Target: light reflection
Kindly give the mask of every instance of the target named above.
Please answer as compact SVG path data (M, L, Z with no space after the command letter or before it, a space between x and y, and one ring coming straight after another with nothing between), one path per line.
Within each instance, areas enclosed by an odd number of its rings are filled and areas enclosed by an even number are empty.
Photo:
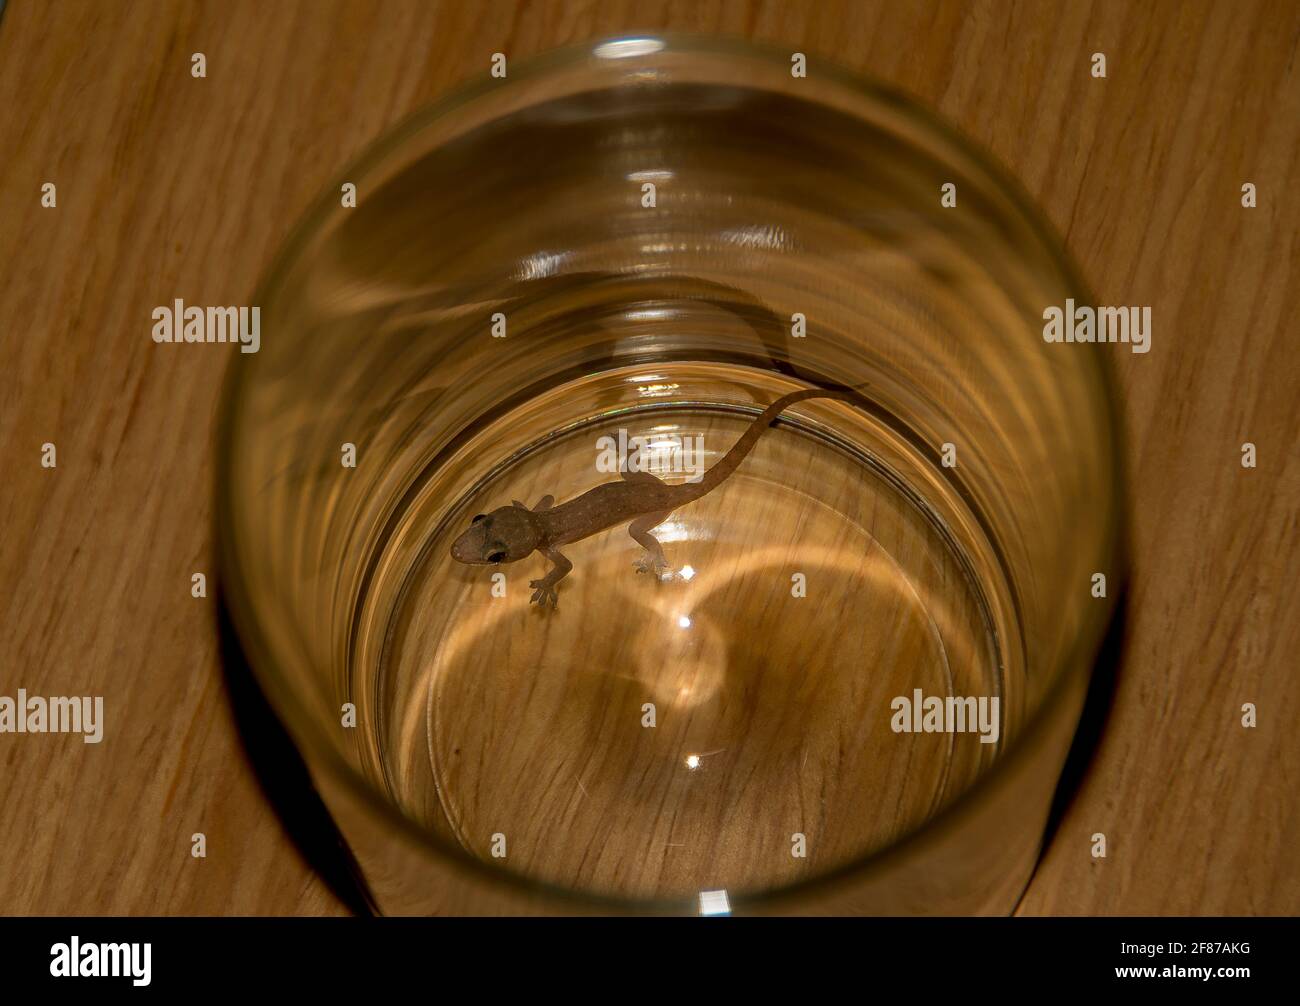
M701 891L699 895L699 912L701 916L710 916L729 915L730 911L728 894L725 890Z
M685 541L689 538L686 525L680 520L670 519L656 526L655 531L655 537L663 544Z
M701 763L700 755L695 754L689 754L685 760L685 764L688 770L694 771L698 769Z
M674 177L673 171L669 169L645 169L629 173L626 177L629 181L638 182L643 182L650 181L655 182L668 180Z
M533 280L540 279L553 275L558 272L559 268L571 255L567 252L556 252L538 251L526 257L520 261L517 272L517 278L523 280Z
M667 455L681 450L681 444L679 440L666 438L657 440L650 440L643 446L643 452L648 450L652 455Z
M640 249L640 253L645 256L653 256L677 252L683 252L687 250L685 243L679 243L658 242L643 244Z
M598 45L594 48L593 53L597 58L610 59L628 58L649 55L662 51L666 44L660 39L648 37L635 37L607 41Z
M682 579L689 582L694 577L696 572L692 566L686 565L678 572Z
M638 389L640 394L645 397L665 397L670 396L672 392L679 388L677 383L647 384Z
M789 237L781 227L770 225L748 226L721 231L720 237L726 242L745 248L776 250L787 249L790 244Z
M690 617L686 615L683 615L678 618L678 624L680 628L685 629L690 628L692 623Z

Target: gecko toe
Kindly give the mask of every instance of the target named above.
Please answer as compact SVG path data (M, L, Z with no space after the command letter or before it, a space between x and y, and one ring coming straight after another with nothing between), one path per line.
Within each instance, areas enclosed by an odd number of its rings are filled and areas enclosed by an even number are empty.
M646 556L634 561L633 565L637 573L653 573L655 579L661 580L665 578L664 575L669 569L667 562L654 559L649 556Z
M545 585L538 581L531 581L529 585L536 587L530 598L530 603L536 603L541 609L549 605L552 609L558 608L558 593L554 587Z

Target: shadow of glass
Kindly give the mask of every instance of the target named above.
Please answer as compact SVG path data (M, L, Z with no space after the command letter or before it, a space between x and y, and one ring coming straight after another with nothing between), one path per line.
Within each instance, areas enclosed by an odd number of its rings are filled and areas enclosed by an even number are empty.
M1126 584L1118 600L1098 652L1079 722L1058 783L1049 812L1043 843L1044 851L1049 847L1065 815L1077 797L1084 778L1092 764L1102 735L1113 709L1116 687L1126 639L1130 590Z
M226 685L242 744L262 790L299 853L350 911L359 915L376 914L363 885L357 864L314 786L306 766L289 735L271 707L254 676L226 606L224 590L218 589L215 607L221 657Z

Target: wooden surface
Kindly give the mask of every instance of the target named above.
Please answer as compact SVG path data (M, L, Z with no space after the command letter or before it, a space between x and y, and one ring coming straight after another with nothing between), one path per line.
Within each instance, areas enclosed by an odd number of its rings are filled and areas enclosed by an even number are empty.
M0 694L105 695L107 729L102 745L71 736L0 736L0 913L335 913L345 910L294 848L258 786L233 724L209 599L190 598L190 573L211 568L211 425L224 356L155 345L148 336L151 307L178 297L194 303L242 303L297 216L346 162L407 113L486 68L495 50L515 58L556 45L639 27L750 35L833 60L885 79L934 107L1005 162L1047 211L1104 303L1152 305L1155 337L1149 355L1117 354L1128 426L1135 570L1127 641L1112 710L1096 753L1020 907L1028 913L1294 913L1300 911L1300 624L1293 593L1300 573L1297 326L1300 130L1300 5L1293 3L652 3L63 3L55 7L18 0L0 19L0 439ZM1107 79L1089 77L1091 52L1107 53ZM41 443L57 443L58 469L40 468ZM1258 469L1240 467L1242 442L1258 444ZM190 78L190 53L207 55L207 79ZM1091 859L1089 836L1107 834L1108 858ZM41 184L57 183L57 209L40 207ZM1258 728L1240 726L1242 702L1258 705ZM207 834L207 859L190 857L190 835ZM1258 186L1259 207L1241 208L1242 183Z

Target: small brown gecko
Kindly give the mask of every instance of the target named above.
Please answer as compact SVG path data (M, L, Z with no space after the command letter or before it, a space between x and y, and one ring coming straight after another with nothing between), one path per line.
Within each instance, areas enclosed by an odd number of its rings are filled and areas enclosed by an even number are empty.
M517 500L490 513L475 515L469 528L456 539L451 548L452 559L469 565L515 563L538 550L555 565L545 577L529 581L534 590L529 602L557 607L557 583L572 570L572 563L557 549L626 522L631 537L647 551L635 564L638 572L663 572L668 565L660 543L650 532L679 508L702 497L722 483L748 455L764 431L788 406L812 398L857 399L857 394L848 390L811 389L787 394L766 407L735 444L697 483L668 484L647 471L623 471L621 481L602 484L556 507L553 496L545 495L532 510Z

